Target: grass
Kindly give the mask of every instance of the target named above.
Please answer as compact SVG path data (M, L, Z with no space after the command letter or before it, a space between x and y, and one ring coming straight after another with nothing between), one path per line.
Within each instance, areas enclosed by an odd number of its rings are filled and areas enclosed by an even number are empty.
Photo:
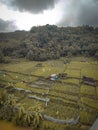
M86 85L82 85L81 88L81 93L86 94L93 95L94 96L96 94L95 89L95 87Z
M98 116L98 85L97 83L96 89L92 86L82 84L81 86L80 84L82 76L86 76L94 78L96 80L98 80L98 62L93 60L92 58L78 57L74 57L69 64L64 64L65 58L62 58L58 60L51 60L43 62L28 61L21 59L23 60L17 60L17 62L13 61L11 63L5 64L0 64L0 70L9 70L13 72L9 72L5 73L5 77L4 74L0 73L1 84L3 84L7 86L10 86L12 82L14 87L18 87L32 91L32 95L35 95L39 97L46 98L46 97L50 98L50 102L49 102L47 107L46 107L44 102L35 100L36 99L29 99L28 97L28 93L16 91L16 89L13 93L18 97L20 103L24 103L26 104L26 108L34 106L36 102L40 102L42 105L44 109L44 113L55 118L64 119L69 119L78 116L80 116L80 120L77 126L69 125L60 125L47 121L43 121L43 124L42 129L47 128L45 129L51 130L52 129L57 130L59 125L59 130L74 130L88 130ZM44 79L55 73L58 74L63 72L67 73L69 78L67 79L60 79L54 82ZM17 73L12 73L14 72L19 72L27 74L31 74L39 77L31 76L29 76ZM40 87L39 88L35 87L31 87L32 84L32 86L36 85ZM86 62L81 62L82 58L84 60L85 58ZM49 89L49 93L47 95L47 89ZM56 112L59 111L58 115L57 116ZM43 78L41 78L38 76L43 76ZM38 64L42 64L39 67Z
M98 99L94 100L95 99L87 98L84 97L82 98L81 99L83 103L88 105L89 106L98 110Z

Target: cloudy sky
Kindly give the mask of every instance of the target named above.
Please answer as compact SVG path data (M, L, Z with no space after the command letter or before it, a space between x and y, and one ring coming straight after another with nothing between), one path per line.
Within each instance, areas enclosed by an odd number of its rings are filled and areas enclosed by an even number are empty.
M33 26L36 26L48 24L52 24L60 26L74 26L89 25L97 27L98 25L98 0L0 0L0 32L5 32L17 30L31 30L29 29Z

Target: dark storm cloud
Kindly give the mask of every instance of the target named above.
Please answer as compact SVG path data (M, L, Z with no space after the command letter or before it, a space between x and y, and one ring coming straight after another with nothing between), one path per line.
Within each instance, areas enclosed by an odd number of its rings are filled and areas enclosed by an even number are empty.
M51 8L53 8L55 4L55 2L59 1L57 0L1 0L1 2L2 2L7 5L7 6L13 8L11 9L22 11L26 11L34 13L39 13L43 11L44 10Z
M63 17L59 23L58 24L58 25L63 26L72 26L85 25L89 25L98 26L98 0L69 0L67 4L67 6L68 7L64 8L65 13L63 13Z
M12 21L5 21L1 19L0 20L0 32L11 32L16 30L17 29L18 29L14 22Z

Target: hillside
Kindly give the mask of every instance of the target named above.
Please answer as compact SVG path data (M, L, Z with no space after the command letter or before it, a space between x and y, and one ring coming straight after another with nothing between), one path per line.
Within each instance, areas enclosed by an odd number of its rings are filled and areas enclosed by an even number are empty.
M54 25L48 25L48 24L44 26L32 27L30 31L17 31L9 33L0 33L0 51L4 56L8 56L17 58L27 58L31 60L35 60L42 61L50 59L57 59L63 56L63 57L68 56L77 56L81 55L86 56L92 56L98 58L98 28L94 28L90 26L72 27L58 27Z
M90 26L74 27L58 27L54 25L44 25L46 26L33 27L28 31L18 31L7 33L0 33L0 89L0 119L8 121L12 124L14 124L19 128L18 126L22 126L24 130L24 126L27 129L38 130L36 129L43 130L89 130L95 121L98 117L98 54L98 28L88 27ZM0 122L1 126L2 128L2 122Z

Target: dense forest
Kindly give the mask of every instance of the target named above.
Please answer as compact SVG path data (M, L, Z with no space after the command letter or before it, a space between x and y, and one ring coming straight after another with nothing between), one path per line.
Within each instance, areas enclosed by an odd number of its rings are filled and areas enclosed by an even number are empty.
M6 33L0 33L0 62L2 62L4 61L4 57L7 56L13 58L26 58L30 60L44 61L50 59L56 59L62 57L66 57L77 56L81 55L89 57L90 56L95 58L98 59L98 29L97 27L95 28L91 26L85 25L87 26L71 27L58 27L54 25L48 25L48 24L44 26L31 27L30 31L18 31Z

